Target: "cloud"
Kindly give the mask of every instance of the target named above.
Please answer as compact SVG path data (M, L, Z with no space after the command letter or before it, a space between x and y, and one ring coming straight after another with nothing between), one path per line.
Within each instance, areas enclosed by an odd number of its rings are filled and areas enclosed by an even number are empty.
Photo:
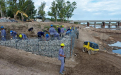
M79 20L83 19L81 20L86 19L96 19L94 20L99 19L111 19L109 18L114 19L118 18L116 17L121 17L121 11L120 13L121 7L121 0L69 0L71 2L75 1L77 4L77 9L75 9L74 13L72 14L74 14L72 18L71 19ZM46 2L46 6L45 8L46 14L49 10L51 9L49 9L53 0L32 0L36 3L35 4L37 10L38 8L41 4L41 2L45 1ZM68 0L66 0L64 0L66 1Z

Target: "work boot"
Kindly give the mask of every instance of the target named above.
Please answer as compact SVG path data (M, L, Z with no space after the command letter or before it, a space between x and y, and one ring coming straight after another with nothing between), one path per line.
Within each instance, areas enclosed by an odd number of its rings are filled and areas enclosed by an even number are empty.
M59 73L62 74L64 73Z

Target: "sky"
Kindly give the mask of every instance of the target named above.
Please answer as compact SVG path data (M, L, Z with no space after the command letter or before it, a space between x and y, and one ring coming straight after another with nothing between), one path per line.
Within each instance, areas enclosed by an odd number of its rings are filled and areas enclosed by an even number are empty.
M73 14L74 14L70 20L121 20L121 0L65 0L66 1L74 2L75 1L77 3L77 7L74 11ZM41 2L46 2L46 5L45 10L47 15L47 12L51 9L49 9L53 0L33 0L36 8L37 10L38 8L41 4ZM45 17L49 17L48 15Z

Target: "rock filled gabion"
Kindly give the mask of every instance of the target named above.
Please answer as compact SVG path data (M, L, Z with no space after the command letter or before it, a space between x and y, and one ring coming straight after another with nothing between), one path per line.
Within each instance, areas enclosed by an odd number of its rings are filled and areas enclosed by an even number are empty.
M32 52L34 54L46 56L51 57L58 57L58 53L60 48L60 44L63 43L65 44L64 51L64 52L66 55L66 57L70 57L70 51L73 52L70 50L72 46L71 45L71 41L70 36L66 36L61 40L54 40L50 41L52 40L48 41L41 41L37 39L22 40L16 39L5 41L0 41L0 45L14 48L27 51L28 52Z

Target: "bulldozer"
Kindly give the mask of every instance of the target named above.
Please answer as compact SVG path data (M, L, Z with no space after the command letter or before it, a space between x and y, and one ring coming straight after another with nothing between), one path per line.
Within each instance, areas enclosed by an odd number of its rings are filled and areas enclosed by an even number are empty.
M19 10L17 11L15 16L19 15L17 14L20 13L22 17L22 22L24 18L23 15L28 18L26 21L27 22L32 22L31 19L29 19L27 14Z

